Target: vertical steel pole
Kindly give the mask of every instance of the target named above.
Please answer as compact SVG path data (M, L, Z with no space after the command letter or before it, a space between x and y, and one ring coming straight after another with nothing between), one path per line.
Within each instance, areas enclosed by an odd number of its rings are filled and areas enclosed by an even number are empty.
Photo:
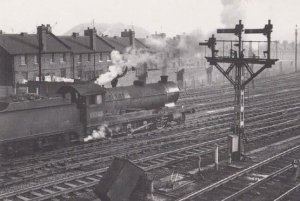
M215 144L215 170L218 171L219 169L219 151L218 144Z
M295 72L297 72L297 34L298 36L297 30L297 26L296 24L295 35Z
M244 72L243 68L244 66L242 62L244 58L244 56L242 50L242 34L241 31L238 35L239 41L239 56L238 60L236 64L236 114L236 134L238 137L238 160L240 160L244 150L242 138L244 135L244 96L245 92L244 87Z

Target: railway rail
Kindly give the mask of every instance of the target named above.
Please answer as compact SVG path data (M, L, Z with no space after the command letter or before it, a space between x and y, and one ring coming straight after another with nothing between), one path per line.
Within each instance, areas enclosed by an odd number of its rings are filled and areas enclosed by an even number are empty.
M248 194L248 199L245 199L246 195L245 194L263 184L265 184L271 180L279 176L282 176L292 169L292 163L294 159L300 159L300 145L298 145L281 153L271 157L265 160L240 171L229 176L221 180L194 192L188 194L176 200L176 201L195 200L199 201L202 200L220 200L224 201L233 200L253 200L254 198L252 193L250 197ZM243 195L243 198L239 197Z
M26 200L26 198L33 200L44 200L58 196L61 196L71 192L75 192L82 189L89 188L95 185L99 180L107 168L103 168L94 170L79 174L66 178L51 182L45 183L44 184L21 189L13 192L2 194L0 195L0 199L5 200ZM196 144L157 154L145 157L138 159L132 161L142 167L148 171L152 169L159 168L176 161L186 159L189 157L197 155L203 155L211 153L214 149L217 142L221 150L225 149L227 146L227 134L226 136L212 140ZM258 136L252 139L249 139L250 141L262 139L264 136ZM278 134L282 132L277 130L279 132L274 131L273 135ZM292 127L294 129L299 129L300 125ZM270 133L266 136L270 137L271 135Z
M194 116L195 119L200 117L201 122L191 119L188 120L186 125L177 126L163 130L144 133L128 138L114 139L107 142L97 142L70 148L59 153L66 153L73 149L75 156L79 149L83 149L80 155L87 156L89 152L103 151L103 149L98 149L97 146L102 145L107 149L106 155L107 159L112 158L115 154L108 147L116 144L116 152L121 152L126 149L132 151L132 155L139 156L139 152L144 150L137 150L133 146L140 137L142 138L146 136L151 137L143 142L146 148L155 149L155 145L161 148L162 153L149 152L148 157L143 153L141 158L134 159L134 162L148 170L161 167L174 162L185 159L193 155L206 154L211 152L216 142L218 142L221 149L225 149L227 143L228 127L229 124L217 125L222 121L231 119L230 109L223 111L221 110L216 112L203 114ZM300 89L297 83L288 82L291 84L282 84L282 90L279 94L274 93L272 97L266 97L272 93L264 94L267 90L261 90L260 93L253 97L253 101L257 104L253 104L248 108L249 122L254 121L253 125L247 123L247 128L251 129L255 126L259 128L253 130L250 141L258 140L267 137L283 135L299 128L299 123L297 119L299 116L299 98L297 95ZM98 182L106 167L96 170L92 170L69 177L35 186L26 187L22 190L18 190L0 195L0 199L13 200L42 200L64 195L73 192L79 191L82 189L88 189ZM231 105L230 98L219 101L215 101L215 105L211 106L199 106L198 111L216 110L226 107L228 103ZM42 161L59 155L57 151L36 157L27 157L27 160L31 158L32 163L41 162L43 168L47 163ZM219 135L213 135L213 131L203 133L202 139L198 134L199 130L197 127L205 125L214 129L219 129ZM163 134L167 135L173 131L179 129L186 130L187 134L178 133L171 137L158 137ZM83 167L85 161L81 164L69 164L68 168ZM284 123L277 115L282 115L288 118L290 122ZM14 162L9 163L21 167L22 161ZM187 147L178 147L173 145L183 143ZM258 111L250 108L260 107L263 109ZM210 135L218 138L205 138L205 135ZM287 86L291 86L291 91L283 89ZM67 162L72 160L72 156L65 159ZM164 146L170 149L167 151L162 150ZM195 93L192 98L200 98ZM98 162L103 162L98 155ZM283 97L291 95L290 99ZM274 104L267 107L264 104ZM272 109L269 115L267 109ZM192 103L197 105L197 100ZM171 138L177 137L177 141ZM213 144L202 144L211 142ZM154 144L151 145L151 138ZM228 101L224 105L224 100ZM197 148L193 150L195 144ZM188 105L192 102L186 102ZM286 127L281 130L280 127ZM257 122L261 118L260 123ZM121 143L121 147L117 148ZM132 157L129 153L128 157ZM107 165L104 162L103 166ZM20 169L14 172L19 172Z
M132 142L116 148L115 152L112 148L106 150L94 150L85 154L80 155L76 154L67 158L49 161L43 163L39 163L35 165L19 165L20 168L10 169L2 174L7 176L11 175L14 178L12 183L8 181L8 185L19 182L24 182L31 174L35 179L39 176L45 176L45 171L41 171L41 169L47 167L47 172L57 172L81 168L97 163L101 163L104 166L112 160L114 152L118 156L125 156L138 155L145 152L151 153L151 150L156 149L162 149L167 148L172 145L173 147L182 146L182 143L188 143L208 140L213 138L217 138L222 135L226 136L229 133L228 122L217 126L215 125L193 129L189 131L175 133L175 134L156 138ZM275 115L279 115L283 110L259 115L249 118L250 122L246 127L250 129L249 134L263 132L270 129L276 129L282 127L282 115L278 117ZM291 119L291 124L293 124L295 119L293 118L297 117L299 111L296 106L294 113L289 113L290 117L285 117ZM259 125L262 126L258 129L252 129L258 127L257 118L260 122Z

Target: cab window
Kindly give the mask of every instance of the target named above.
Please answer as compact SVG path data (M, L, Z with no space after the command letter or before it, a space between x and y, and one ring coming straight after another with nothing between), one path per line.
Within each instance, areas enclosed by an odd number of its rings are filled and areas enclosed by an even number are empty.
M88 97L88 103L89 105L102 104L102 95L92 95Z
M96 104L95 96L93 95L92 95L88 97L88 101L89 105L93 105Z
M96 104L102 104L102 95L96 95Z

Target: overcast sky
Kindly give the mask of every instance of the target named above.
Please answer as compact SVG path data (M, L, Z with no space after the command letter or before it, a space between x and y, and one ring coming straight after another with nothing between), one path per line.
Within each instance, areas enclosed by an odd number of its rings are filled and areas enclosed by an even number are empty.
M77 24L90 22L94 19L96 23L114 23L119 22L130 25L136 25L141 26L153 33L155 31L161 32L161 30L171 36L184 32L188 33L199 28L205 33L209 33L220 27L229 26L228 20L235 24L239 18L243 18L246 28L263 27L267 20L271 19L274 26L274 39L279 40L294 40L294 30L297 23L300 25L300 0L0 0L1 5L0 18L0 29L6 32L12 32L16 33L23 32L34 33L38 24L49 24L53 25L53 32L58 35L64 33Z

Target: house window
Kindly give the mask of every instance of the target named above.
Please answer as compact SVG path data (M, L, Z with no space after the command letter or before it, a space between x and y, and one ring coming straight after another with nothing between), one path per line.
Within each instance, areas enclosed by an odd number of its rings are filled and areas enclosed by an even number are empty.
M66 62L66 53L63 53L60 58L60 61L61 63Z
M83 74L82 70L78 70L78 78L82 78L82 74Z
M34 60L34 64L38 64L38 56L36 55L34 55L33 60Z
M91 54L88 54L88 62L92 61L91 60Z
M103 54L101 52L99 55L99 62L102 62L103 60Z
M55 60L54 57L55 56L53 52L51 55L51 57L50 62L53 63L54 63Z
M81 63L82 61L82 55L80 53L78 56L78 63Z
M103 60L106 61L108 60L108 58L107 54L103 54Z
M61 69L61 77L66 77L66 69Z
M21 72L22 78L26 80L28 80L28 72Z
M21 55L20 59L21 59L20 63L21 61L21 65L26 65L27 63L27 56L25 55Z
M90 71L86 71L88 72L85 72L85 78L86 80L90 80L91 78L91 76Z
M109 61L111 61L111 56L108 52L107 59Z

